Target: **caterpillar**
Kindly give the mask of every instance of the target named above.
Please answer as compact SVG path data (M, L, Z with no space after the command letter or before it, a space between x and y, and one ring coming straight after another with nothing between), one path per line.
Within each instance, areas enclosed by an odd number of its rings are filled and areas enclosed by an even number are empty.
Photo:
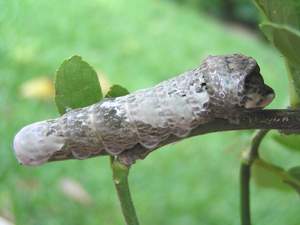
M99 155L105 155L120 156L131 151L138 155L140 150L140 156L126 161L129 165L137 159L160 146L171 137L176 141L187 137L192 130L216 118L228 119L236 111L246 109L261 109L270 103L275 95L273 89L264 83L259 67L254 59L240 54L232 55L210 56L206 58L200 66L171 79L164 81L153 87L137 91L122 97L108 98L87 107L71 110L60 117L30 124L21 129L14 138L14 151L18 161L22 164L29 165L39 165L46 162L73 158L78 159L83 159Z

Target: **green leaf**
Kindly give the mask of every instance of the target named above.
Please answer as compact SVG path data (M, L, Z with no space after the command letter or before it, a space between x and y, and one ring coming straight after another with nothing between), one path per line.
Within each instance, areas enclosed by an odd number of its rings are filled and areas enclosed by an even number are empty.
M111 86L105 97L109 98L112 97L116 97L123 96L129 94L129 91L125 88L119 85L114 85L112 86Z
M291 134L289 135L282 135L278 133L276 133L272 136L275 141L283 146L289 148L287 149L295 150L300 152L300 135Z
M286 65L288 70L289 80L289 88L292 108L296 108L300 107L300 32L292 28L287 26L270 23L264 23L260 25L260 26L268 38L273 44L282 54L286 60Z
M260 26L262 30L267 37L274 46L282 53L285 58L286 63L288 71L289 81L289 88L291 104L292 108L300 108L300 1L298 0L255 0L255 2L264 17L264 22Z
M293 167L288 170L288 174L295 180L293 181L290 180L286 182L300 194L300 166L295 166L297 167Z
M253 181L254 179L255 184L261 187L279 190L280 191L289 191L290 189L289 187L282 179L278 174L286 172L282 168L278 167L276 168L277 172L272 171L262 166L258 163L255 160L251 170Z
M299 0L255 0L255 2L258 8L259 8L263 15L265 20L275 23L284 25L288 25L296 29L300 29L300 4Z
M290 63L295 66L299 66L300 64L300 31L286 25L281 25L273 23L261 23L260 27L264 33L265 33L268 38L281 53L286 57L289 62Z
M300 108L300 64L298 65L292 65L288 62L286 62L287 70L288 70L289 86L289 91L291 102L291 107L292 109L296 109Z
M60 114L64 114L67 109L71 109L84 107L90 105L99 101L102 99L102 93L100 85L98 79L97 74L93 68L86 62L82 60L80 56L74 56L69 59L64 61L56 73L55 88L56 93L55 100L58 110Z
M297 167L293 167L288 170L288 173L294 178L300 181L300 166L295 166Z
M294 189L300 194L300 166L291 168L287 171L282 168L275 165L267 162L261 159L257 159L252 166L252 176L257 184L263 187L275 189L283 191L287 191L291 190L290 186Z

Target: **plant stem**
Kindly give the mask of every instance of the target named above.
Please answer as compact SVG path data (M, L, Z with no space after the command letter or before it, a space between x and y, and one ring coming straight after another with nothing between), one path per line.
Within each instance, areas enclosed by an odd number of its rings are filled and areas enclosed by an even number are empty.
M117 191L118 197L120 202L123 215L125 219L127 225L139 225L139 224L135 209L131 196L129 188L128 180L128 176L130 167L123 164L117 159L113 157L109 157L111 158L111 166L113 174L113 179L115 187Z
M257 131L254 135L252 139L251 146L249 150L245 152L245 153L243 156L243 163L244 163L251 166L255 160L259 158L259 147L263 139L268 132L270 130L263 129L258 131Z
M251 167L254 161L255 160L259 157L259 153L258 150L261 142L265 136L267 134L268 130L259 130L255 135L252 141L250 149L244 153L242 162L240 168L240 208L241 224L244 225L251 225L251 218L250 197L250 185L251 171Z
M240 208L241 224L244 225L251 225L250 205L250 180L250 169L249 165L242 163L240 169Z

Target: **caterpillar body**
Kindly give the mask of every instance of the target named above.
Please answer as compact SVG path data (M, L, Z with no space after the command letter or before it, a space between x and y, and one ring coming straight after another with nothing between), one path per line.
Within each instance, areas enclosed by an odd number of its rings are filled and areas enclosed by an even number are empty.
M14 148L17 159L20 163L28 165L38 165L46 162L73 158L82 159L100 155L106 155L121 156L126 152L143 150L149 152L158 147L171 136L178 140L186 137L194 129L216 118L226 119L237 110L248 108L262 108L271 102L274 97L274 91L264 83L257 64L253 58L237 54L220 56L208 56L200 66L171 79L162 82L151 88L140 90L121 97L104 99L100 102L84 108L71 110L59 118L42 121L26 126L18 132L14 140ZM135 158L126 162L131 165Z

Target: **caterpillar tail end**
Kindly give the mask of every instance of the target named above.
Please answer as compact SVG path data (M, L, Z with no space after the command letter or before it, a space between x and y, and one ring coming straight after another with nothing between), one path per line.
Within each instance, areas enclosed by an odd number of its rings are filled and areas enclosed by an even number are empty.
M27 165L31 166L40 165L48 161L51 156L62 148L64 144L64 140L62 137L58 137L54 135L47 135L48 126L47 121L40 121L42 122L37 122L26 126L19 131L16 135L13 142L13 147L15 155L17 159L20 164Z

